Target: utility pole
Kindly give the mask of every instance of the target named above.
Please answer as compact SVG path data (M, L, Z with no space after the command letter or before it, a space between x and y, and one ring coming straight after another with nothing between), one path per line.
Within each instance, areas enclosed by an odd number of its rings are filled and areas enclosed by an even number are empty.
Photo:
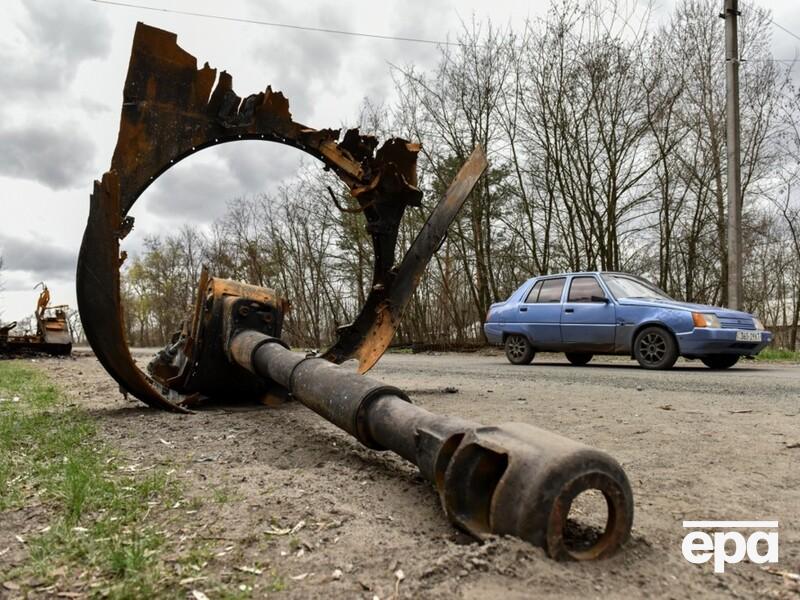
M726 75L726 131L727 173L728 223L727 231L728 265L728 308L741 309L743 300L742 295L742 239L741 216L742 210L740 144L739 83L739 65L737 20L739 16L738 0L725 0L724 11L720 16L725 19Z

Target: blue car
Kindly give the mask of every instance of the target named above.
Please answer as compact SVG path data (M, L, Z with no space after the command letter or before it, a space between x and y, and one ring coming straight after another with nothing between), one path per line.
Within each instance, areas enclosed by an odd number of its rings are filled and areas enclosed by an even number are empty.
M772 335L754 315L718 307L676 301L655 286L640 278L629 274L612 272L581 272L536 277L527 281L504 302L492 304L483 328L490 343L504 345L507 358L512 364L529 364L537 351L564 352L572 365L586 365L595 354L630 355L646 369L670 369L679 356L700 360L711 369L729 369L743 356L754 356L772 341Z

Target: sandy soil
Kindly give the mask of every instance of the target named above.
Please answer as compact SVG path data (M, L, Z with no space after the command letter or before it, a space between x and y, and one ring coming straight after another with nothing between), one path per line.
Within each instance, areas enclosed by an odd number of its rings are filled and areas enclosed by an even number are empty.
M586 368L571 367L559 356L538 357L530 367L513 367L498 353L386 355L371 375L407 390L415 402L434 411L487 423L520 421L546 428L605 450L620 461L631 479L637 508L631 542L614 558L596 563L556 563L520 540L505 538L479 544L454 529L444 517L432 487L418 475L414 467L391 454L370 451L295 402L275 408L216 405L189 416L160 413L125 399L92 356L38 362L76 401L96 416L105 437L135 465L170 464L189 496L204 499L198 512L187 511L176 553L203 539L217 554L207 568L220 578L234 581L239 564L261 564L265 574L250 576L258 597L268 588L258 579L279 575L287 586L278 596L294 598L404 598L573 598L800 597L800 584L748 562L730 566L723 575L714 575L710 564L692 566L681 557L682 519L777 519L780 523L780 562L773 570L800 573L800 366L745 363L727 372L711 372L698 363L682 362L671 372L648 372L623 359L599 359ZM301 525L294 533L279 537L267 532ZM445 387L456 387L458 393L443 393Z

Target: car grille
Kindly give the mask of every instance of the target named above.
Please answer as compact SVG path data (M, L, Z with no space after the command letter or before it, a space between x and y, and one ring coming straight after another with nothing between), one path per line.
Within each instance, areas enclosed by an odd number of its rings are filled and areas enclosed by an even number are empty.
M719 319L721 327L727 329L755 330L755 326L753 320L750 318L720 317Z

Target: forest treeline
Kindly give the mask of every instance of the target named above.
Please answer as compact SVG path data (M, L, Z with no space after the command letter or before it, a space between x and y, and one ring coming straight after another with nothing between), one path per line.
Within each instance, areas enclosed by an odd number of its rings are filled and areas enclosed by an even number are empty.
M547 17L510 28L484 21L465 24L456 45L441 46L437 68L424 72L412 65L392 68L397 100L391 107L365 103L354 125L383 139L391 134L423 143L418 167L425 206L407 210L398 242L398 261L447 185L477 143L487 148L490 164L432 261L407 311L396 342L453 345L482 342L481 324L491 303L503 299L529 276L570 270L621 270L643 275L680 300L725 305L727 280L724 31L717 0L683 0L662 25L640 14L625 14L621 4L569 0L552 5ZM127 259L122 289L129 340L134 345L161 345L179 328L203 263L215 274L277 289L293 303L284 331L291 344L320 348L357 314L371 283L372 248L362 216L341 211L330 201L329 185L344 205L355 206L340 182L311 163L275 193L227 199L227 213L207 228L184 228L169 235L147 238L144 251ZM791 77L796 63L771 56L771 17L767 11L746 3L740 20L744 283L745 309L754 312L778 332L778 345L795 349L800 315L800 136L800 97Z

